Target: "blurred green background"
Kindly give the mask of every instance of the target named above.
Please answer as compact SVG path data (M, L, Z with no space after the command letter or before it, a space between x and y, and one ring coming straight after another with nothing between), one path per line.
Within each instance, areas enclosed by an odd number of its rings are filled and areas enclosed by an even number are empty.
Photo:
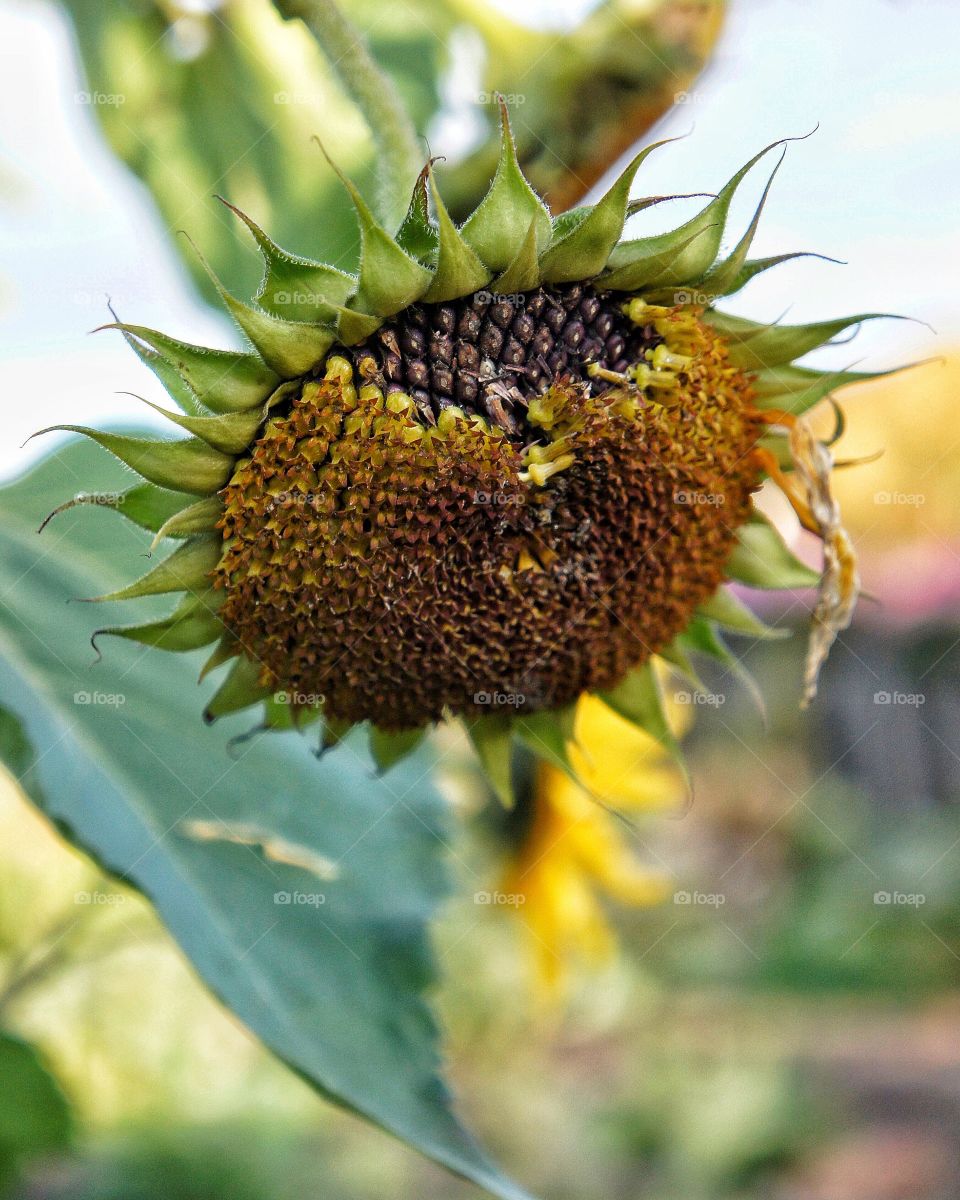
M837 481L871 596L825 668L820 701L804 714L797 707L809 596L764 603L765 618L798 629L792 640L741 647L767 699L766 724L732 678L710 678L715 703L697 709L687 739L696 796L686 815L645 819L636 835L638 855L668 872L675 894L658 908L609 912L623 943L617 960L577 978L563 1005L537 1002L518 921L473 902L478 880L496 884L501 853L481 814L484 793L465 746L446 744L443 786L465 829L457 856L458 894L436 931L450 1071L468 1118L510 1172L548 1200L953 1200L960 1175L960 608L960 357L953 283L943 266L960 250L949 201L957 185L956 16L950 4L734 2L712 56L714 13L695 3L531 6L524 61L494 6L405 2L350 7L397 81L434 153L447 152L450 191L471 197L484 161L488 88L531 97L514 108L540 185L571 202L667 107L662 136L697 129L648 185L652 194L708 190L760 143L824 123L772 200L758 253L811 248L851 260L848 269L799 263L738 301L755 316L822 316L848 307L902 310L935 323L940 338L906 326L865 333L861 345L831 350L835 366L864 358L871 368L938 353L945 362L851 392L841 458L887 450L877 463L843 472ZM308 137L320 124L347 168L375 187L377 152L309 40L279 26L266 4L6 3L0 3L5 85L2 303L5 472L25 465L15 446L36 425L65 417L120 420L130 411L109 390L151 386L130 355L81 343L109 291L126 316L197 341L231 336L195 291L173 231L187 227L237 289L253 284L252 258L208 193L225 190L292 248L311 252L332 242L349 266L355 237ZM18 1200L265 1200L468 1197L480 1193L324 1102L262 1048L205 990L146 902L75 853L4 779L0 800L0 1195ZM771 501L801 553L813 550Z

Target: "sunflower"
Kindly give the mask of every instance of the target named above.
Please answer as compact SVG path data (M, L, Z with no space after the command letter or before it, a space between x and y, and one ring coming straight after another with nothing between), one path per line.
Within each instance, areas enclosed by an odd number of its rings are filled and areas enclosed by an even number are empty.
M165 413L188 437L173 441L64 426L94 439L142 477L117 506L127 518L180 545L142 578L101 601L182 592L178 606L164 619L98 631L177 652L213 646L203 672L229 668L204 712L208 721L259 705L265 730L319 724L321 747L365 723L376 762L387 769L441 719L462 719L500 796L509 799L511 744L518 737L553 765L568 771L573 707L590 693L673 749L652 667L657 656L685 669L692 650L729 658L720 630L763 631L723 585L732 579L763 587L810 586L819 578L795 560L752 503L764 478L776 478L825 549L804 694L813 697L819 667L836 633L849 621L858 587L854 557L830 492L830 452L811 434L803 415L813 404L863 375L798 368L792 361L866 318L859 316L795 326L758 324L718 312L714 303L789 256L748 258L763 203L737 245L720 258L725 220L734 195L750 169L783 142L755 155L694 218L653 238L623 238L626 219L657 200L630 200L634 179L655 145L638 152L598 202L552 216L520 172L505 104L501 104L501 158L486 196L460 227L451 220L428 161L400 226L388 232L347 177L340 177L358 216L361 250L357 274L283 251L249 216L231 206L259 246L265 272L254 303L243 303L213 281L249 346L241 351L203 349L137 324L112 324L160 378L180 410Z

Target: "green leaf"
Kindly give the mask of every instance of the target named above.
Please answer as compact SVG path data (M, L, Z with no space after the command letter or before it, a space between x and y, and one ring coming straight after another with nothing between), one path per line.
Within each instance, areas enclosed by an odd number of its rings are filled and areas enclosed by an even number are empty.
M36 1156L68 1148L73 1130L72 1114L68 1103L55 1080L48 1072L34 1047L9 1033L0 1032L0 1079L4 1080L0 1093L0 1187L4 1195L16 1176L19 1165Z
M442 846L449 840L444 803L428 781L429 761L422 752L377 780L355 735L317 762L300 734L277 734L243 743L227 753L229 736L249 728L249 718L233 718L210 730L199 719L211 687L195 685L201 655L173 656L121 641L104 646L103 662L91 667L89 640L94 615L88 606L64 604L67 597L114 587L128 579L141 549L116 539L116 524L85 507L71 513L70 554L51 555L35 528L67 472L109 491L124 473L91 447L74 442L0 495L0 694L21 720L37 759L33 774L22 780L44 812L82 848L148 895L206 983L271 1049L331 1100L365 1117L505 1200L523 1200L524 1193L494 1167L454 1117L449 1095L439 1078L438 1032L423 993L436 982L427 924L449 891ZM14 770L23 765L23 753L7 730L0 744ZM284 903L296 893L312 901Z
M768 589L790 589L819 586L820 575L801 562L787 547L780 535L765 517L755 512L750 521L739 528L738 544L727 563L726 572L728 577L753 587Z

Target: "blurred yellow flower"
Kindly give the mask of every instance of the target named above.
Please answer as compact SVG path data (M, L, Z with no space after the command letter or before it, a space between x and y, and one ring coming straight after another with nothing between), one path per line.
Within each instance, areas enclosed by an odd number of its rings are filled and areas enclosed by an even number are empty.
M598 965L611 955L615 942L602 905L602 894L631 907L660 903L670 893L670 880L641 862L628 841L628 829L613 809L629 814L667 810L682 803L684 785L680 774L657 741L609 709L600 699L590 696L580 701L576 723L576 745L571 748L571 760L584 786L578 786L565 772L547 765L539 766L534 782L530 823L501 884L505 893L517 898L511 910L517 914L529 941L538 986L547 998L563 993L573 967L584 964Z

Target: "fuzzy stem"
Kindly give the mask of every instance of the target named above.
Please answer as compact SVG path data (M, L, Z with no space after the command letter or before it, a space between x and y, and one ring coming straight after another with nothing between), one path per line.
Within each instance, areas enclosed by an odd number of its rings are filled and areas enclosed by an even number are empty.
M347 92L361 110L375 140L379 152L380 214L390 231L398 227L406 211L411 189L423 163L424 154L414 126L393 81L375 60L363 35L344 14L335 0L274 0L275 7L284 19L301 19L316 39Z

